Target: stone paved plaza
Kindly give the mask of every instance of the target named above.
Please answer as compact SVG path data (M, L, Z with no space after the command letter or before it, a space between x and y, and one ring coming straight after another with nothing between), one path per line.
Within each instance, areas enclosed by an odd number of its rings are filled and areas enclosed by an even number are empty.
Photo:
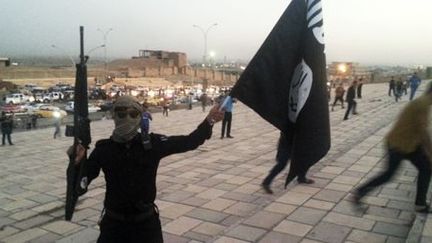
M358 115L342 122L344 112L339 105L331 115L332 146L327 156L310 169L309 175L317 182L311 185L300 185L293 181L285 191L283 187L286 170L273 183L274 195L265 194L260 187L260 183L275 163L275 153L279 132L246 106L238 103L234 106L232 135L234 139L219 139L221 124L215 124L213 137L197 150L168 157L161 161L158 176L158 193L156 202L160 210L165 242L179 243L194 242L236 243L251 242L299 242L303 243L324 242L390 242L406 242L413 225L417 225L418 237L422 237L422 242L432 242L432 220L423 215L420 222L413 212L415 190L416 170L406 161L392 181L372 192L365 200L367 207L361 211L354 211L350 202L350 193L354 188L381 170L384 165L383 137L401 109L407 102L407 95L398 104L387 93L387 84L364 85L364 98L358 101ZM67 165L66 148L72 144L72 138L61 137L55 141L52 137L54 128L12 134L15 145L0 147L0 242L95 242L99 233L97 222L99 218L105 191L103 173L91 184L89 192L80 199L72 222L64 221L65 181L65 170ZM206 115L198 107L191 110L177 110L164 117L159 113L155 114L150 130L167 135L186 134L193 130ZM93 141L108 137L113 127L112 120L96 121L91 124Z

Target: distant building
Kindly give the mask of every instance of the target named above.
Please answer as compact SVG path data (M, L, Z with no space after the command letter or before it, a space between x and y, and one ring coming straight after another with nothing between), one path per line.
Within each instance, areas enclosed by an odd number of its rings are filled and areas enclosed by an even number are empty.
M10 64L10 58L2 57L0 57L0 67L9 66Z
M362 78L364 81L369 82L373 81L372 78L372 74L368 68L360 66L358 63L350 62L332 62L332 63L328 65L328 72L329 80L332 80L338 82L342 81L343 82L349 82Z
M186 66L187 64L187 57L185 53L177 52L171 52L159 50L139 50L139 56L135 57L132 57L132 59L140 59L149 60L148 64L151 66L153 64L159 64L159 66L172 67L182 68Z

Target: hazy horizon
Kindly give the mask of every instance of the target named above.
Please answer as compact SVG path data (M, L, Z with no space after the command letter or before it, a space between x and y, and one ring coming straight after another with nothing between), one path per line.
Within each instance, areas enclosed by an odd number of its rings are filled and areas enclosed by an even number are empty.
M57 0L30 1L18 0L10 1L0 0L2 7L0 11L3 20L0 25L0 56L36 57L61 56L71 56L77 59L79 51L79 25L85 26L85 45L87 51L103 43L103 33L112 28L107 37L107 55L109 59L137 57L139 49L148 49L185 52L190 60L199 60L203 57L204 45L203 34L192 25L198 25L205 29L214 23L219 24L208 32L208 52L215 52L215 60L250 60L253 56L290 2L289 0L272 0L271 3L257 0L217 1L195 0L149 0L145 1L131 0L118 1L110 0L75 1ZM328 62L337 61L351 61L369 65L432 65L432 34L427 15L432 7L432 1L424 0L382 0L378 1L366 0L322 0L326 41L326 53ZM92 56L100 58L104 57L104 48L93 51Z

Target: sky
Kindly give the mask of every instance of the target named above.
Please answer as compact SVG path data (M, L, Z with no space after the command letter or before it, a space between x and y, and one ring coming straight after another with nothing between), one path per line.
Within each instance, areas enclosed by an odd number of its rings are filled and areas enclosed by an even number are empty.
M213 24L218 24L209 30L207 40L208 52L213 51L217 60L250 60L256 52L290 2L290 0L72 0L0 0L0 56L66 56L79 57L79 25L85 26L85 47L87 51L104 43L103 33L107 33L106 51L109 59L137 57L139 49L149 49L185 52L190 60L200 60L204 52L204 35L194 24L206 29ZM352 61L367 65L432 65L432 33L431 0L322 0L325 32L327 61ZM104 47L92 51L93 56L104 57Z

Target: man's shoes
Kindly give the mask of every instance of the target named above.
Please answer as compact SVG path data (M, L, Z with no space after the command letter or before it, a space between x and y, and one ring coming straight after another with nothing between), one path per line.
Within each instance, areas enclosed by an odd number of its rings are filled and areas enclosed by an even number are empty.
M297 180L299 184L311 184L315 183L315 181L311 179L305 178L301 178L303 179L299 179Z
M12 143L8 144L11 145L15 145Z
M419 213L432 213L432 212L429 205L416 205L415 207L415 211Z
M235 138L233 137L229 135L228 134L227 138Z
M353 115L358 115L358 113L357 112L353 112Z
M348 120L348 118L344 118L343 120Z
M220 139L224 139L224 136L221 136Z
M262 187L264 191L268 194L273 194L273 192L270 187L270 185L264 184L262 184Z

